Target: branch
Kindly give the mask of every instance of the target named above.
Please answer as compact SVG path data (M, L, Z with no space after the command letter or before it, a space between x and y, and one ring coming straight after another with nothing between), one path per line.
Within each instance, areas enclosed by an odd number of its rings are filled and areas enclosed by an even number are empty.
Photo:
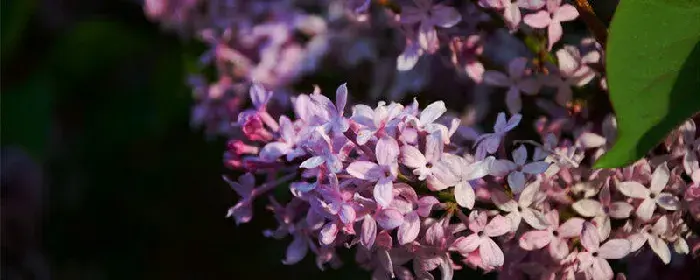
M589 0L573 0L574 4L582 19L586 24L588 28L593 34L596 39L602 46L605 50L608 35L608 31L606 26L598 19L588 1Z

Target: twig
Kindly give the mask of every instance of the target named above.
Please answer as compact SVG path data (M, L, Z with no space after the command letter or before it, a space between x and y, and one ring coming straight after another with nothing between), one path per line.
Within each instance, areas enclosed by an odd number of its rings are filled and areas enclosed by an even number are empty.
M608 31L606 26L602 22L595 14L595 13L587 0L573 0L574 4L576 8L579 13L581 18L586 24L588 28L593 34L596 39L602 46L605 50L608 35Z

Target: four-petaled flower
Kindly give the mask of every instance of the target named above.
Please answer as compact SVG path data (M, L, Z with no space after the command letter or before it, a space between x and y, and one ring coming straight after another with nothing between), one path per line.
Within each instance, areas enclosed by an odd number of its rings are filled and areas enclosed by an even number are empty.
M378 204L384 207L389 206L393 198L392 187L392 183L398 174L398 161L399 149L397 141L392 138L387 137L383 137L376 143L376 151L377 163L370 161L356 161L351 163L346 170L350 175L360 179L376 182L373 193L374 197Z
M578 17L578 12L574 6L567 4L561 5L562 0L546 0L546 9L534 14L525 15L524 22L534 28L547 28L548 36L548 49L551 50L553 45L560 40L563 32L561 26L561 22L566 21L572 21Z
M455 26L462 18L460 14L455 8L440 4L434 4L432 0L413 0L415 6L403 6L401 13L401 23L409 25L419 23L418 41L421 47L429 53L435 52L439 46L439 43L435 27L449 28Z
M650 220L656 208L656 204L667 210L678 210L680 206L680 200L674 195L667 192L663 192L669 180L670 172L665 162L655 169L652 175L650 186L648 189L638 182L620 182L617 186L618 190L623 194L628 197L643 199L642 203L637 207L636 216L644 220Z
M495 267L503 265L504 257L502 250L492 239L508 232L511 228L508 219L500 215L494 216L489 222L485 212L471 211L469 218L469 228L473 233L466 237L457 238L452 246L459 252L465 255L478 249L481 259L485 265Z
M506 133L515 128L519 123L523 116L519 114L512 115L511 118L506 121L506 114L502 112L498 114L493 133L484 133L477 138L475 145L477 147L475 157L478 160L483 160L487 154L492 154L496 153Z
M522 108L521 92L531 95L536 94L539 90L539 82L535 79L526 75L527 58L521 57L511 60L508 66L507 75L495 70L487 70L484 74L483 79L485 83L496 86L503 87L508 87L505 102L511 114L516 114L520 112Z

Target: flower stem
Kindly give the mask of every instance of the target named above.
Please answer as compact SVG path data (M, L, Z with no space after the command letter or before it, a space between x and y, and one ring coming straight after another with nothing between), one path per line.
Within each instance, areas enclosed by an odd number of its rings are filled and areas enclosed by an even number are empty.
M574 4L576 8L579 13L581 18L586 24L589 30L592 32L596 39L602 46L605 49L606 44L608 35L608 31L606 26L602 22L595 14L595 13L587 0L573 0Z

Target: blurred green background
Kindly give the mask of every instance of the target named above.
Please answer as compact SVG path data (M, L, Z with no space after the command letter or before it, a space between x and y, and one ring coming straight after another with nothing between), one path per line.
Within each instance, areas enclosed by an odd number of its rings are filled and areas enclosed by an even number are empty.
M221 179L224 139L211 140L189 126L190 91L185 84L185 76L205 47L163 31L157 24L146 21L138 1L100 0L2 0L2 12L1 143L4 148L13 147L27 153L43 170L18 171L3 165L3 178L43 176L39 205L31 206L42 215L36 219L37 241L18 242L7 238L27 235L9 216L31 224L33 217L25 217L21 207L29 207L17 193L16 181L3 180L3 279L44 279L36 266L28 265L24 251L36 250L52 279L324 279L367 279L370 275L348 264L339 270L319 271L310 255L300 265L282 266L288 240L280 241L263 238L262 230L275 227L273 217L258 204L253 223L237 227L233 221L225 218L226 211L238 198ZM4 206L22 203L19 210Z

